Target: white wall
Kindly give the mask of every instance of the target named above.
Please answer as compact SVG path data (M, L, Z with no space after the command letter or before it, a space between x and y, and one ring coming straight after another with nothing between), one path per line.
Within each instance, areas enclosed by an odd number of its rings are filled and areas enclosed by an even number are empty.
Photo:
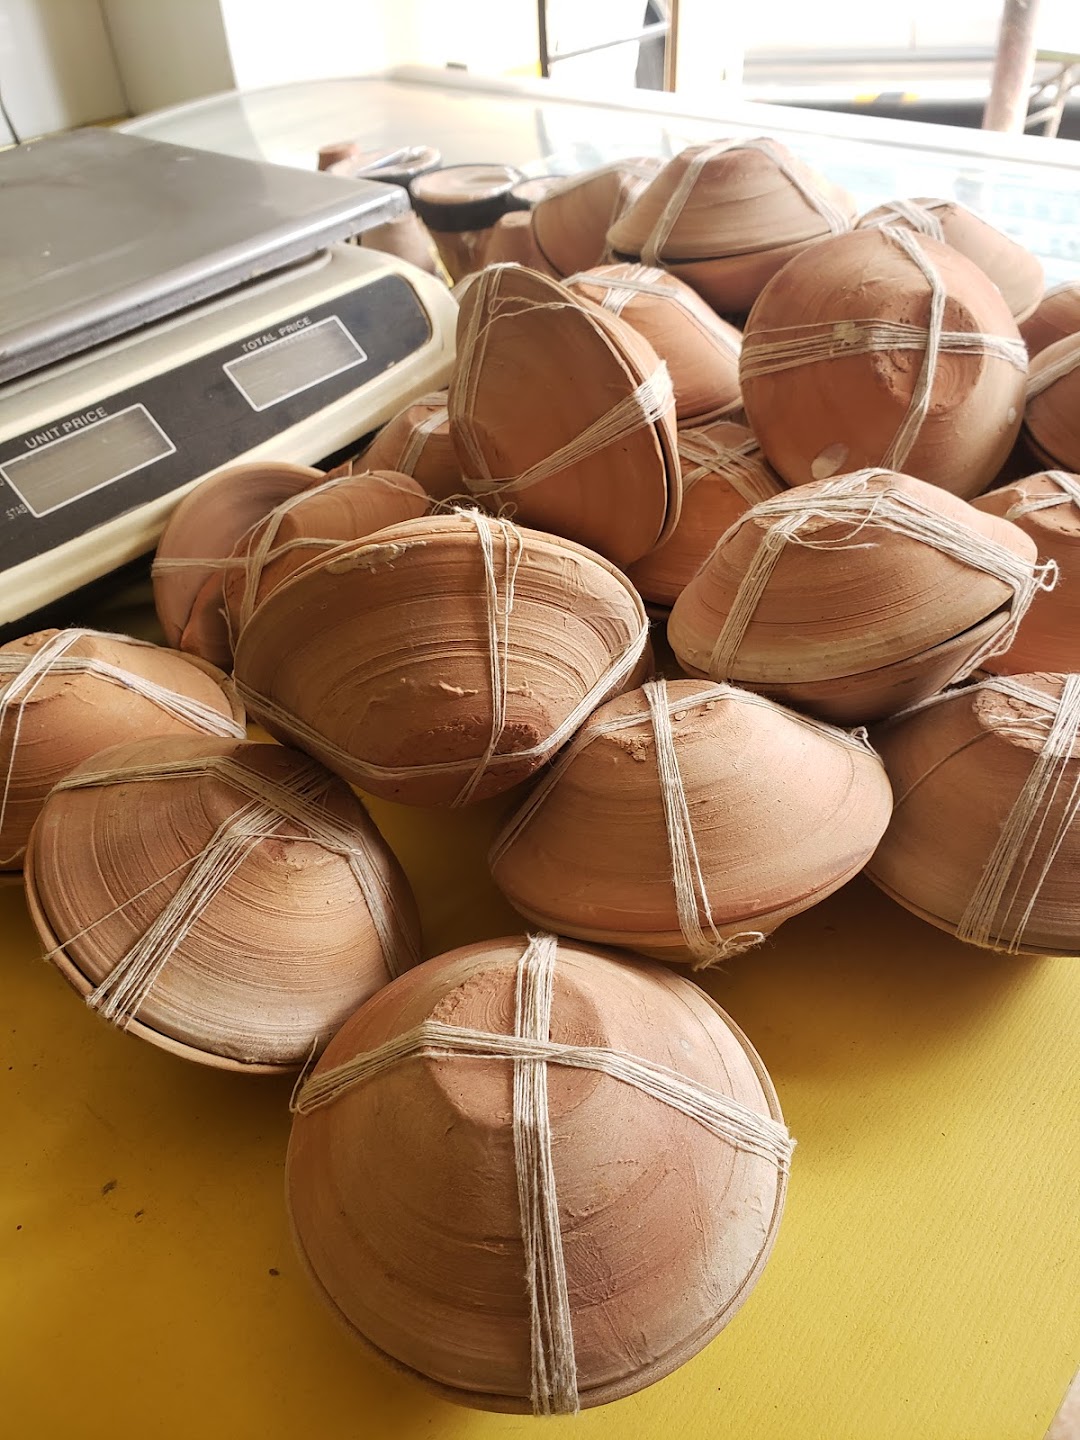
M129 107L135 114L232 88L234 80L219 0L130 0L99 0Z
M19 137L26 138L125 114L126 104L98 0L0 0L0 91ZM13 139L0 119L0 145Z
M389 16L399 8L413 8L402 0L286 0L218 0L237 88L257 88L291 81L353 75L384 67L389 62L385 31Z

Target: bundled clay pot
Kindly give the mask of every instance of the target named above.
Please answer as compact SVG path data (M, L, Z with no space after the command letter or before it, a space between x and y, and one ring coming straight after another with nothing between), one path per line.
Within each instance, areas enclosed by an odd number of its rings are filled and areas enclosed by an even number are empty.
M1024 442L1037 462L1048 469L1060 469L1070 472L1080 471L1080 333L1050 345L1033 360L1027 390L1027 400L1024 418Z
M328 472L328 479L362 471L388 471L410 475L433 499L442 500L461 493L462 487L460 466L450 437L446 391L438 391L422 397L409 405L387 422L360 456Z

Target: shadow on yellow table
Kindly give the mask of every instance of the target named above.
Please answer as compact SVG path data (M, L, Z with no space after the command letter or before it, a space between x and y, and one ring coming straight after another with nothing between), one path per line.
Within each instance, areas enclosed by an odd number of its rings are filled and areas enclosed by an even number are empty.
M705 982L761 1049L798 1140L789 1201L774 1255L757 1290L723 1335L681 1371L642 1395L570 1421L488 1416L457 1409L378 1365L352 1342L311 1293L290 1248L282 1197L289 1083L207 1071L116 1032L85 1008L40 954L18 887L0 888L0 982L3 986L0 1402L4 1434L32 1437L183 1437L499 1440L537 1432L649 1440L1040 1440L1080 1359L1080 1065L1080 972L1074 960L1010 960L963 947L906 915L861 880ZM482 858L506 802L426 815L375 802L371 808L408 868L421 901L429 952L519 927L487 881Z

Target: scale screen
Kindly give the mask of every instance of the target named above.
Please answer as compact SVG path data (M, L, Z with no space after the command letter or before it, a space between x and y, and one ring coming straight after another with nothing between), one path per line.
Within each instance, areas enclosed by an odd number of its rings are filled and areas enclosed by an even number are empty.
M253 409L261 411L364 362L368 358L366 353L335 315L267 344L262 344L223 367L230 378Z
M0 473L34 516L43 516L108 484L132 474L175 452L175 446L142 404L135 404L117 413L88 423L66 422L71 431L49 439L51 431L45 431L34 448L0 465Z

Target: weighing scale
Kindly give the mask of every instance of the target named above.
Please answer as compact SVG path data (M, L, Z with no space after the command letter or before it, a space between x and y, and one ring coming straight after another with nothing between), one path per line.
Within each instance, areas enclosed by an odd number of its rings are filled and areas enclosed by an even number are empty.
M445 383L452 359L456 306L444 285L395 259L342 241L401 212L408 201L400 188L306 172L108 131L87 130L0 152L0 625L11 624L151 551L176 501L205 476L228 465L262 458L312 464L354 443L414 398Z

